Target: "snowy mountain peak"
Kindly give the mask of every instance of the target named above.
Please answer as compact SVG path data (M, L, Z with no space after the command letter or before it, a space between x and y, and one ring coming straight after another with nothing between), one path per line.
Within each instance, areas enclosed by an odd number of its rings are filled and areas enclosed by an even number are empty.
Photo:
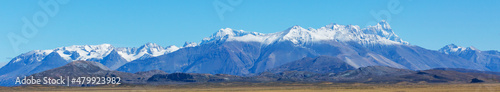
M220 38L227 36L241 36L249 34L253 34L250 32L246 32L242 30L234 30L230 28L224 28L226 29L221 29L216 33L211 36L214 37L222 37Z
M454 44L451 44L447 45L437 51L447 54L449 54L458 53L466 51L481 51L476 48L474 47L473 46L467 47L458 46Z
M409 44L408 42L404 41L395 34L392 30L387 22L381 20L377 25L373 26L369 26L366 28L361 29L358 25L346 25L330 24L320 28L316 29L313 28L305 29L297 25L291 27L281 32L266 34L259 33L253 32L246 32L242 30L235 30L228 28L222 29L215 33L211 36L203 39L202 44L210 42L228 41L259 42L265 45L271 44L275 42L286 41L292 42L297 45L305 44L313 42L317 42L326 40L347 42L348 41L352 41L357 42L361 44Z
M295 26L293 26L286 30L282 32L282 34L279 40L277 41L290 41L294 43L295 44L299 44L306 41L311 40L313 35L312 35L311 31L303 28L297 25Z
M166 49L165 48L161 46L156 44L157 43L147 43L138 48L140 51L138 52L144 51L148 53L154 54L163 53L162 50Z
M164 48L162 47L161 46L156 44L157 43L147 43L143 45L140 47L149 48Z
M409 44L408 42L404 41L395 34L389 24L384 20L383 20L376 25L374 26L368 26L367 28L363 29L362 29L364 33L368 34L372 34L377 35L390 40L405 44Z
M390 24L389 26L389 22L388 24L385 20L383 20L381 21L376 25L382 27L384 29L391 29Z
M293 26L289 29L301 29L303 28L297 25L294 26Z
M198 46L198 43L194 42L184 42L186 43L182 46L185 48L186 47L194 47Z
M282 32L287 32L285 33L292 32L298 32L308 30L303 28L300 26L297 25L293 26Z
M248 32L241 30L234 30L230 28L224 28L226 29L221 29L217 32L212 35L212 36L204 38L201 43L202 44L209 42L211 42L221 40L227 40L228 38L237 37L245 36L250 35L262 35L261 33L253 32Z
M35 50L22 54L18 56L13 59L12 63L16 63L17 62L22 61L26 63L38 62L44 59L45 57L54 52L58 54L64 59L68 61L78 60L97 59L101 59L109 54L114 48L112 45L108 44L102 44L100 45L74 45L66 47L60 47L55 49L47 50Z
M179 50L177 49L181 49L180 48L174 45L170 45L172 46L169 46L165 49L168 51L173 52Z
M453 44L446 45L445 47L451 48L455 48L460 47L456 45L452 43Z
M156 56L163 55L165 52L166 51L164 47L160 46L155 43L146 43L146 44L140 47L139 48L140 51L137 52L144 52L150 54L152 54L152 56Z
M169 48L165 48L161 46L154 43L147 43L138 48L118 48L116 49L119 55L121 56L129 62L137 59L141 59L153 57L159 56L173 52L178 50L179 48L175 46L170 46Z
M35 50L28 52L21 55L19 56L24 56L36 54L41 55L47 55L53 52L53 50Z
M88 50L93 50L97 49L102 50L113 48L115 48L112 45L108 44L101 44L99 45L74 45L66 47L61 47L54 49L57 50L68 50L72 51L77 50L85 50L90 51Z
M467 49L464 47L458 46L454 44L450 44L448 45L447 45L440 49L439 51L444 52L447 54L450 52L454 52L463 51Z
M213 35L220 37L222 37L228 35L232 36L240 32L243 32L240 30L241 31L230 29L232 28L224 28L226 29L221 29L215 34Z
M54 51L52 50L35 50L28 52L20 55L14 58L9 62L14 63L21 61L23 61L26 63L38 62L44 59L45 57L46 56L52 53ZM23 59L27 59L29 60L25 60Z
M289 36L300 35L301 33L305 33L307 30L308 32L308 30L296 25L297 26L293 26L288 29L284 31L283 32L284 37L285 36Z
M109 54L114 48L112 45L108 44L102 44L100 45L75 45L67 47L61 47L54 49L54 52L56 52L64 59L68 61L79 60L85 60L93 58L101 59Z
M339 24L336 23L332 23L327 25L324 27L332 29Z

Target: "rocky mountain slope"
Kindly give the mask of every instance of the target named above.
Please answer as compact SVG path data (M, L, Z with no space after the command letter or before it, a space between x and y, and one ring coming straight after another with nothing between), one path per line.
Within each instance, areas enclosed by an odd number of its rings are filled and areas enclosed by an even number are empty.
M274 68L267 71L268 72L274 73L278 73L286 71L307 71L317 73L336 73L343 72L348 70L352 70L356 69L344 61L338 58L330 56L321 56L314 58L310 58L308 57L295 61L285 64L279 67Z

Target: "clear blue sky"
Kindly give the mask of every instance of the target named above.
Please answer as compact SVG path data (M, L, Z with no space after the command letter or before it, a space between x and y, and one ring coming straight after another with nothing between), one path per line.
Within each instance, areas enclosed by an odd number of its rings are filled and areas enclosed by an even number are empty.
M46 25L38 27L39 31L31 38L27 38L28 42L19 46L20 52L15 52L8 38L8 33L14 33L23 37L21 30L24 24L22 18L32 19L36 12L44 10L38 4L38 0L1 0L0 5L0 51L0 62L6 63L13 57L31 50L44 49L52 49L58 47L74 45L92 45L108 43L118 47L137 47L149 42L157 43L163 46L175 45L180 46L185 42L200 42L202 38L209 36L221 28L231 28L264 33L272 33L284 30L294 25L305 27L318 28L331 23L359 25L363 27L373 22L380 21L373 17L370 11L378 12L388 10L388 5L398 5L396 4L389 4L390 0L343 0L339 1L325 0L244 0L240 3L230 3L225 0L74 0L59 6L59 12L53 17L49 16ZM453 43L463 46L473 46L482 50L500 50L500 0L401 0L398 7L403 9L397 13L390 13L391 17L390 25L400 37L414 45L436 50L448 44ZM218 15L212 2L220 1L220 5L227 5L234 10L223 13L223 21Z

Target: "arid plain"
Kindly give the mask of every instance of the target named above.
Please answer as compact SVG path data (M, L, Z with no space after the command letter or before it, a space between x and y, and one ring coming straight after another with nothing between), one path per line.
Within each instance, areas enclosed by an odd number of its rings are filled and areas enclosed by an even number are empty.
M405 82L394 84L373 84L351 83L338 83L325 82L321 83L210 83L188 84L166 85L112 85L88 87L72 87L50 86L33 86L11 87L1 87L2 92L21 91L40 92L44 91L73 92L85 92L89 91L96 92L330 92L334 91L349 92L495 92L500 91L500 84L496 83L470 84L444 84L422 83L405 83Z

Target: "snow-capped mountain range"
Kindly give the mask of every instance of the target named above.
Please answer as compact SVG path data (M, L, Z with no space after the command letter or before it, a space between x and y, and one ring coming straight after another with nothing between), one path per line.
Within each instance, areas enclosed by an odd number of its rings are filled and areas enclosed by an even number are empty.
M91 45L76 45L65 47L61 47L53 49L47 50L34 50L20 55L14 58L8 63L4 67L0 68L0 80L5 79L12 78L15 76L22 76L43 71L54 68L59 67L73 61L81 60L90 61L94 61L99 62L113 70L118 68L123 65L134 60L150 58L174 52L183 47L178 47L174 45L166 47L166 48L161 46L154 43L148 43L139 47L115 47L109 44ZM195 46L196 43L192 43L188 46Z
M464 68L480 70L491 70L481 64L469 61L458 56L450 55L412 45L398 37L387 22L381 21L377 25L361 28L355 25L346 25L330 24L317 29L311 28L306 29L299 26L293 26L283 31L279 32L266 34L255 32L248 32L241 30L236 30L229 28L224 28L219 30L210 36L203 39L201 43L195 47L187 49L180 49L173 53L152 58L145 60L136 60L126 64L116 70L120 71L132 73L142 71L155 70L159 69L168 72L209 73L214 74L218 73L240 75L250 75L262 72L304 57L315 57L324 55L338 57L355 68L369 66L388 66L407 69L418 70L437 68Z
M211 42L224 40L225 41L257 42L261 43L261 45L268 45L276 42L289 41L293 42L296 45L303 45L309 43L332 40L345 42L352 41L362 44L384 44L388 45L395 44L408 44L408 42L404 41L395 34L386 21L382 21L375 26L371 26L362 29L356 25L344 25L332 24L316 29L311 28L305 29L299 26L294 26L284 31L275 33L266 34L254 32L248 32L241 30L234 30L229 28L221 29L209 37L204 38L200 44L205 44ZM174 45L165 48L154 43L148 43L140 47L115 47L110 44L92 45L76 45L47 50L34 50L20 55L14 58L10 63L16 63L20 61L28 61L24 63L40 62L48 55L54 52L59 54L62 58L68 62L78 60L99 61L109 55L114 51L122 58L129 62L139 59L143 59L153 57L155 57L173 52L185 47L194 47L200 45L194 42L188 43L187 41L183 47L178 47ZM106 65L109 67L112 65Z
M148 43L140 47L114 47L110 44L90 45L75 45L67 47L60 47L55 49L47 50L34 50L16 57L13 59L12 63L16 63L24 60L29 59L28 61L40 62L42 60L49 54L54 52L59 54L63 59L67 61L84 60L98 60L102 59L110 54L114 50L123 58L128 62L138 59L145 58L154 57L170 53L175 51L180 48L174 45L165 48L160 46L154 43Z
M462 47L454 45L448 45L438 51L426 49L418 46L412 45L405 41L395 34L390 25L386 21L382 21L375 25L362 28L355 25L348 25L330 24L316 29L312 28L305 29L299 26L293 26L283 31L279 32L266 34L255 32L248 32L241 30L236 30L229 28L224 28L219 30L210 36L202 39L200 43L191 42L187 42L181 47L173 46L163 47L153 43L148 43L139 47L115 47L109 44L93 45L77 45L66 47L62 47L49 50L34 50L20 55L14 58L6 65L0 69L0 85L13 85L6 81L12 81L13 78L32 74L62 66L72 61L78 60L95 61L100 63L112 70L134 73L136 72L154 70L161 70L170 73L178 72L193 73L199 73L245 75L254 75L299 59L307 57L330 56L338 58L355 68L370 66L387 66L406 69L417 70L422 70L436 68L461 68L491 71L500 71L500 52L496 51L481 51L471 47Z
M294 26L284 31L275 33L266 34L254 32L248 32L241 30L236 30L229 28L221 29L216 33L209 37L203 39L202 44L217 41L223 40L228 41L253 42L258 42L264 45L268 45L276 42L285 41L290 41L297 45L303 45L309 43L324 41L330 41L332 40L344 42L352 41L357 42L361 44L384 44L388 45L397 44L409 44L408 42L404 41L395 34L388 23L384 21L380 21L377 25L373 26L369 26L366 28L361 29L358 25L344 25L332 24L316 29L312 28L306 29L299 26Z

